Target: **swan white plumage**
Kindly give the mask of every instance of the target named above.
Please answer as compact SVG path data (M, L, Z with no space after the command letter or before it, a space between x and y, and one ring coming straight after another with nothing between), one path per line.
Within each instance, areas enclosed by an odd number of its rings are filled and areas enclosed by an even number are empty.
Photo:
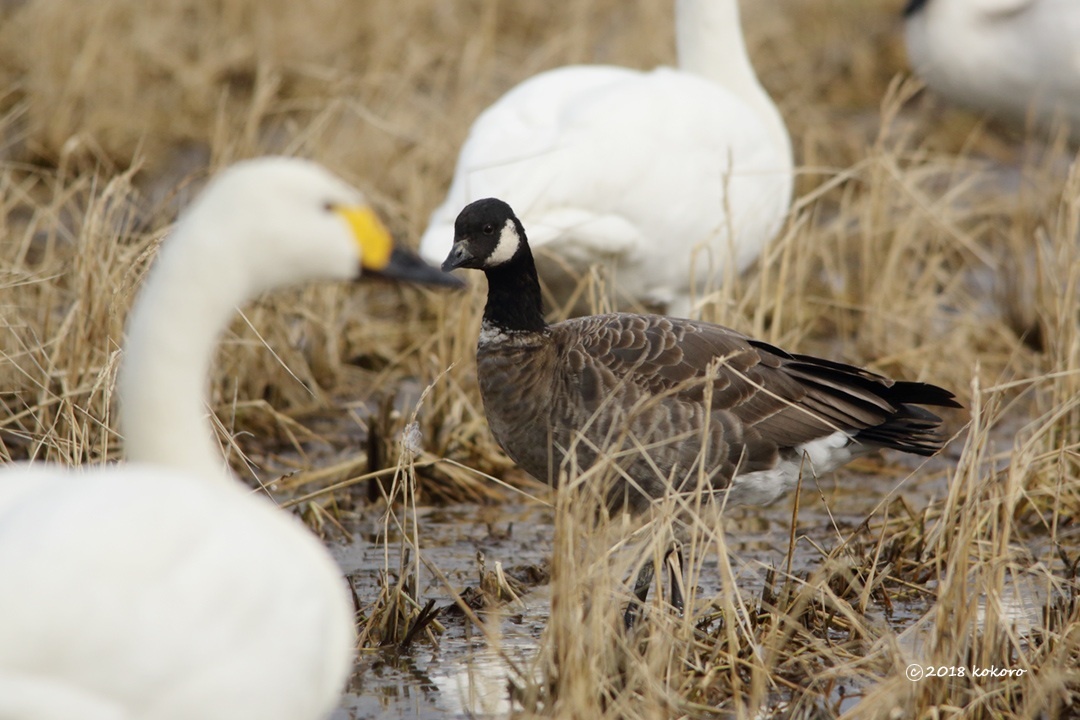
M239 720L315 720L334 708L352 664L355 635L351 594L328 551L298 520L235 480L213 443L206 417L206 381L215 343L238 305L265 290L312 279L354 279L362 267L390 276L436 281L445 275L402 257L359 193L314 163L295 159L268 158L240 163L218 175L192 204L163 246L132 313L118 388L128 464L81 471L40 464L17 465L0 472L0 718L7 720Z
M1080 5L1076 0L910 0L905 9L905 37L910 62L915 72L935 91L959 104L1021 123L1029 118L1046 128L1061 119L1075 132L1080 130Z
M790 204L793 183L791 142L780 113L755 76L740 29L738 0L678 0L676 11L678 66L645 72L610 66L570 66L542 73L518 84L477 118L460 153L447 199L434 211L421 241L421 255L434 264L445 258L452 244L454 219L463 206L481 197L501 197L515 207L528 228L542 279L564 300L567 277L557 270L562 265L579 275L595 264L612 265L619 295L688 315L693 291L733 260L739 272L752 263L781 226Z

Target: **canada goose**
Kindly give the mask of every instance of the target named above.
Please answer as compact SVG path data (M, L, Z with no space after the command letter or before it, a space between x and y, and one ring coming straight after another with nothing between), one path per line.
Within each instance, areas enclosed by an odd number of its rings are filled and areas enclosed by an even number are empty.
M1020 122L1030 118L1046 128L1056 120L1068 122L1074 132L1080 129L1080 60L1075 49L1080 33L1080 4L1074 0L910 0L905 9L905 37L910 62L916 73L934 90L958 104Z
M317 719L335 707L354 657L353 601L340 572L327 550L297 519L252 492L229 473L206 419L206 377L216 340L238 305L262 292L288 284L320 279L349 280L363 272L439 283L445 276L398 251L359 193L317 165L297 159L269 158L239 163L217 176L191 205L161 249L132 314L118 388L126 455L137 462L82 471L42 464L17 465L0 472L0 717L7 719L156 720Z
M441 262L451 246L455 213L468 202L488 196L503 197L520 211L530 230L541 276L560 302L565 302L576 282L594 264L612 269L618 296L684 316L690 315L692 296L733 261L735 271L745 270L778 231L788 211L793 187L791 142L780 113L758 81L747 54L740 27L738 0L678 0L676 10L678 69L663 67L647 72L612 66L569 66L538 74L512 89L477 118L462 149L447 197L432 215L420 244L422 257L433 263Z
M801 470L822 474L880 446L928 456L941 449L940 419L918 405L960 407L951 392L926 383L895 381L853 366L809 356L792 354L718 325L655 315L611 314L577 318L550 325L544 321L538 278L524 228L506 202L484 198L465 207L456 220L454 244L442 269L471 268L486 272L488 295L478 342L477 373L487 420L498 443L517 464L540 480L554 482L571 447L577 467L588 468L605 452L616 459L621 479L608 490L608 505L638 511L665 492L694 488L702 469L712 490L725 491L728 504L768 504L795 487Z

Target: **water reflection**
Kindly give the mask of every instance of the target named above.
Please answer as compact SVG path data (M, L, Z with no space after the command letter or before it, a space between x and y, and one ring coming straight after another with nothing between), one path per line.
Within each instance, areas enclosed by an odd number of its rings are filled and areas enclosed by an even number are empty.
M501 617L486 619L496 636L488 639L467 620L443 618L447 627L436 648L419 641L403 654L390 650L367 650L360 656L352 682L333 720L368 718L504 718L512 711L508 682L518 672L530 672L551 605L547 585L534 586L523 597L524 606L509 607ZM456 592L478 583L478 554L483 555L489 567L500 561L508 570L547 562L552 548L553 512L543 505L522 502L490 507L470 505L418 509L423 559L445 576ZM836 547L895 488L896 480L867 477L830 480L825 486L805 488L797 522L792 570L798 572L812 570L821 559L820 548ZM792 506L789 500L763 510L730 512L725 519L726 547L743 597L759 595L768 567L784 568L791 532ZM378 523L371 519L354 543L333 549L344 570L356 578L356 589L362 598L376 593L375 580L387 560L383 547L370 541L378 532ZM695 579L703 597L720 592L718 558L705 556ZM439 607L452 605L451 591L431 572L423 571L419 598L436 600ZM898 632L912 623L924 609L897 605L888 621ZM927 499L941 492L941 485L923 486L920 494L911 484L904 486L905 496L913 506L912 493ZM848 692L832 698L845 707L858 702L858 683L846 683ZM397 549L391 546L390 563L395 565Z

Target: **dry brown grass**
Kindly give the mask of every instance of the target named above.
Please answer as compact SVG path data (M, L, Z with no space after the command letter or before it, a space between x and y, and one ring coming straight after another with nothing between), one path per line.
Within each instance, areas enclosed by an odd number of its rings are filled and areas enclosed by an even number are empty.
M1076 574L1080 502L1080 178L1071 147L984 125L925 96L904 79L897 0L770 0L745 4L744 22L755 63L788 119L801 168L797 211L757 271L717 288L707 315L773 341L956 389L971 411L948 419L958 437L947 498L918 512L893 501L851 537L842 534L810 575L779 570L760 598L742 595L729 565L722 526L695 524L687 558L692 577L705 556L720 557L725 590L717 597L697 597L683 619L655 609L634 636L617 629L634 553L612 552L610 536L590 541L589 518L567 494L558 498L552 614L534 669L523 671L518 694L527 714L567 717L754 717L769 707L783 717L1053 717L1074 712L1080 691L1080 618ZM475 114L518 80L548 67L585 60L648 67L673 58L669 2L588 0L569 4L371 0L365 3L228 0L29 0L0 4L0 458L95 463L119 457L110 404L125 313L148 260L179 208L209 172L234 159L267 152L314 156L364 189L400 235L417 238L450 177L456 151ZM412 289L317 287L276 295L247 308L223 345L212 386L221 439L240 469L262 479L299 469L274 487L319 528L348 530L349 511L376 512L351 490L369 468L401 471L395 439L429 383L417 417L425 440L414 471L381 488L411 504L391 504L411 560L387 560L393 570L366 630L373 645L407 636L424 601L405 601L407 581L418 573L423 533L408 519L413 503L446 496L488 501L498 492L471 468L502 477L510 468L486 432L471 359L483 288L460 297ZM915 651L926 665L1024 668L1022 677L907 680L903 671ZM903 638L878 616L898 597L922 599L925 620ZM1023 624L1009 622L1010 600L1023 579L1042 608ZM660 539L670 533L671 517L656 521ZM396 409L390 399L410 379Z

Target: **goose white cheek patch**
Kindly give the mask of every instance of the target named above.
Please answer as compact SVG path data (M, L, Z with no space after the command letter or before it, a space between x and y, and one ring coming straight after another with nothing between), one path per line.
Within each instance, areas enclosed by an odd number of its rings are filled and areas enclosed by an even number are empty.
M486 263L490 266L494 266L499 265L508 261L517 253L519 247L520 241L516 228L512 220L508 219L500 233L498 243Z

